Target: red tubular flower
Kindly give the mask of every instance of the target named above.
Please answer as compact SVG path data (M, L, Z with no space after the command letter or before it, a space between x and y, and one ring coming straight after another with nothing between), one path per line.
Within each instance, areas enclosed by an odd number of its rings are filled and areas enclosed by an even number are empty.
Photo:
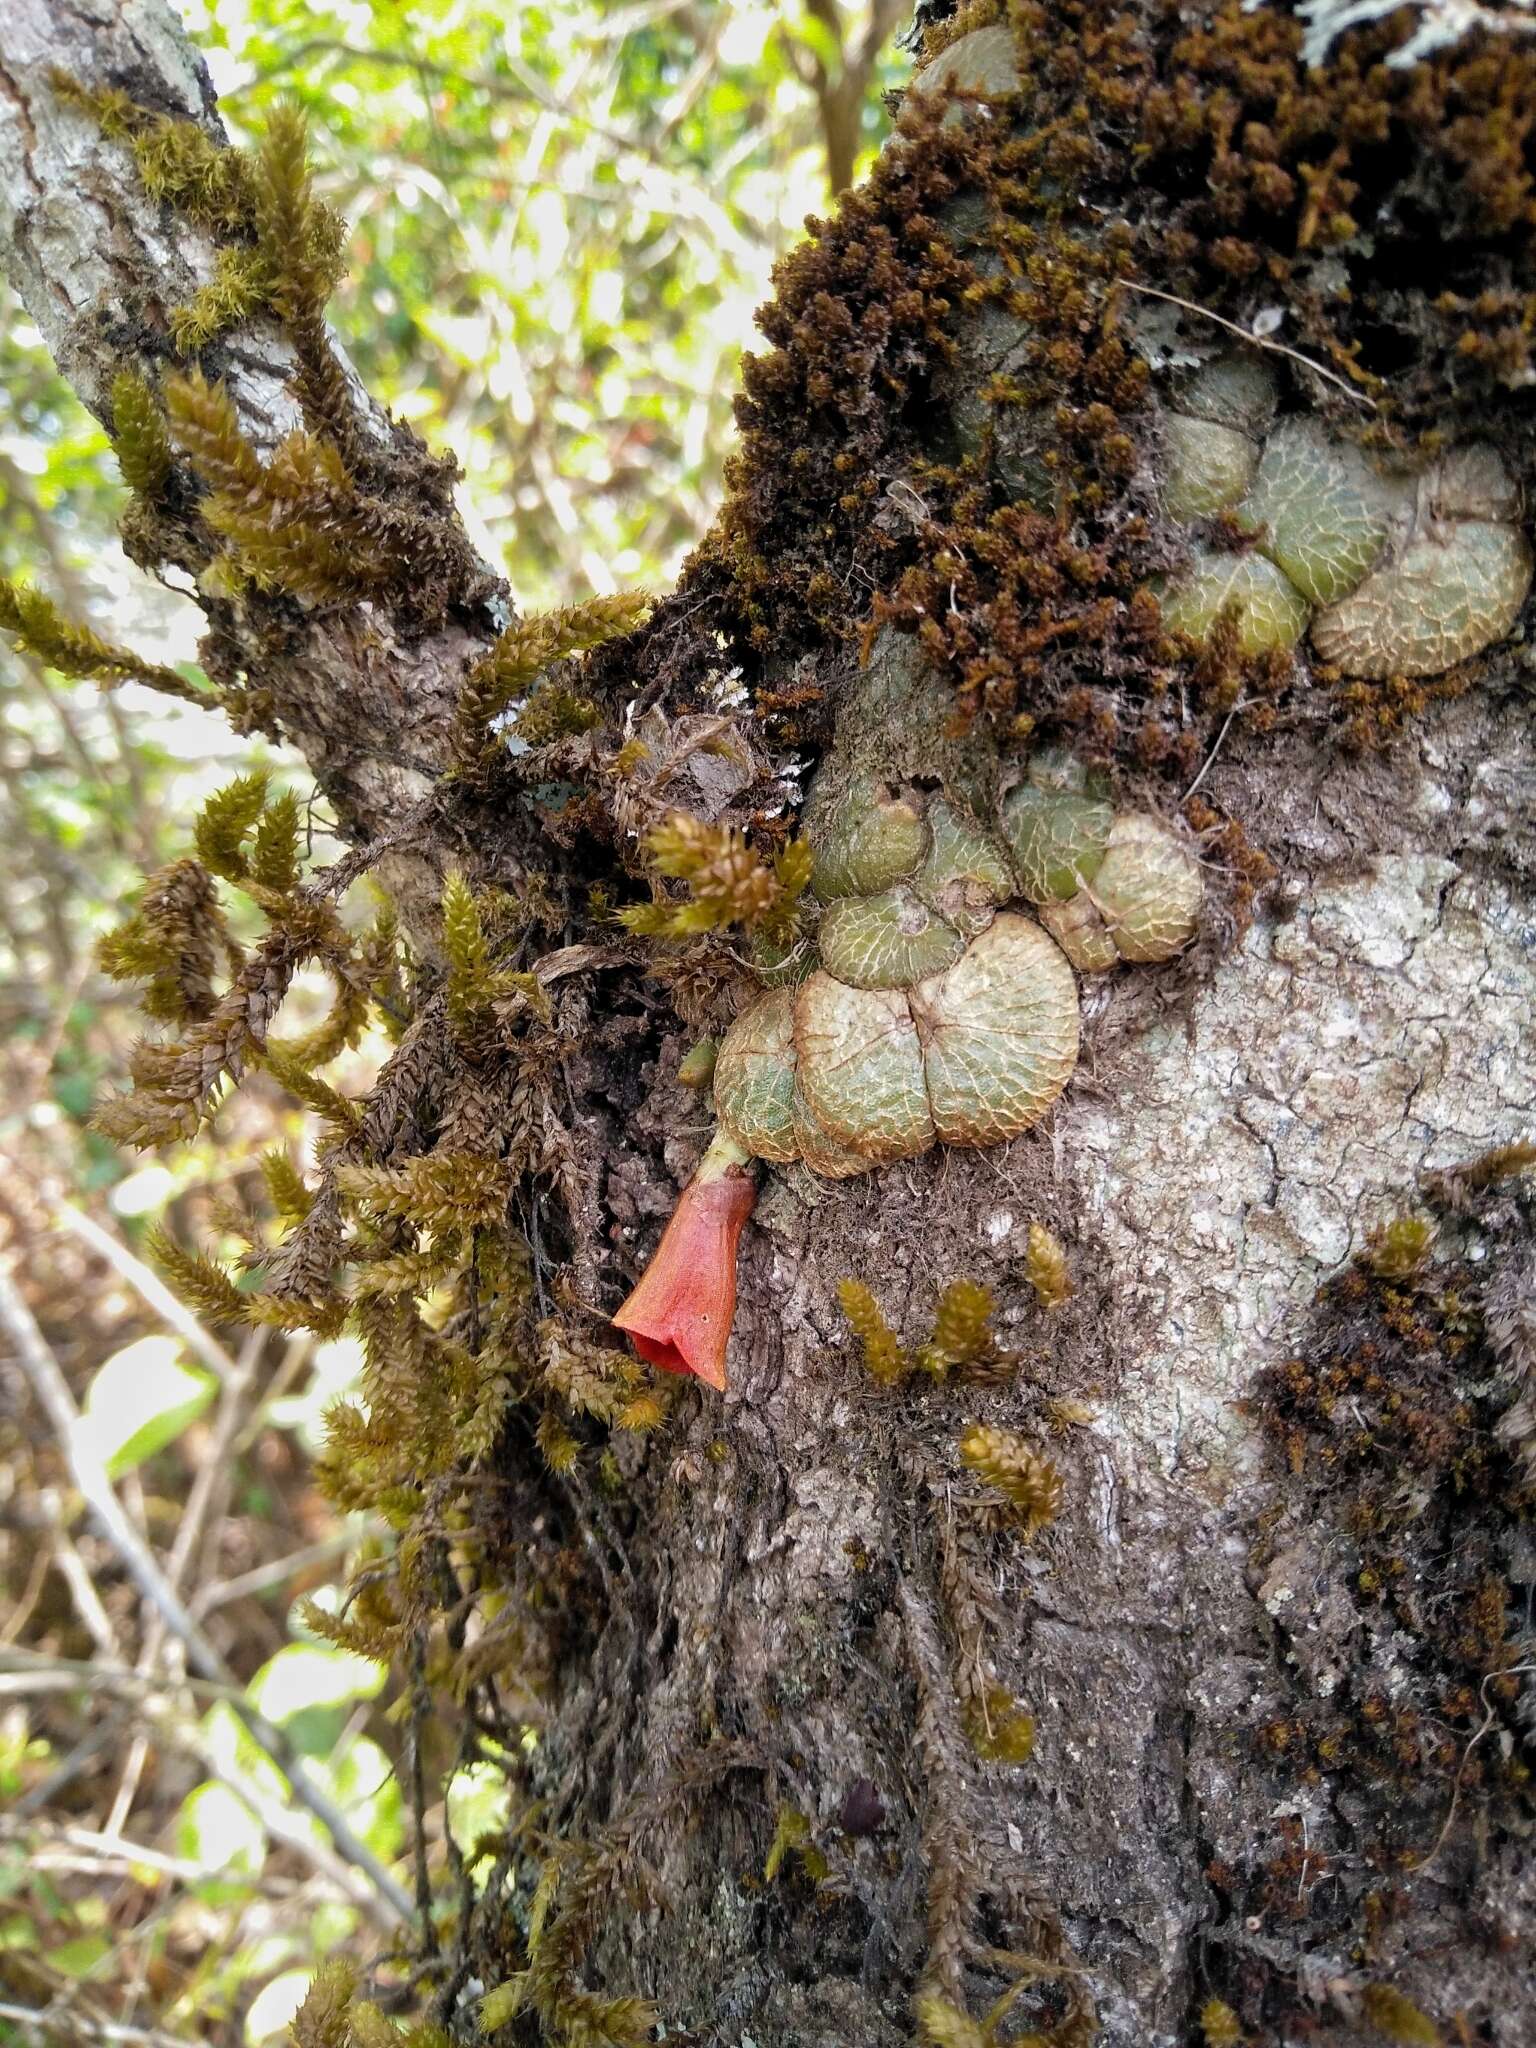
M638 1355L667 1371L694 1375L718 1391L725 1389L725 1358L735 1307L737 1246L742 1227L755 1206L757 1187L748 1167L751 1155L722 1132L716 1136L678 1202L650 1264L612 1321L629 1334Z

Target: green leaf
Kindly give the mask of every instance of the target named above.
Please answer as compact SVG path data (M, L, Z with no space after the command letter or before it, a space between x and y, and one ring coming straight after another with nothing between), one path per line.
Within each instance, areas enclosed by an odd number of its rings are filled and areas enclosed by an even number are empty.
M335 1646L318 1643L290 1643L274 1654L250 1681L249 1696L256 1710L280 1725L317 1708L345 1707L357 1701L375 1698L383 1687L387 1674L383 1666Z
M49 1966L60 1975L75 1981L83 1980L93 1974L101 1963L114 1953L114 1943L106 1936L97 1932L79 1936L48 1951L46 1959Z
M210 1875L229 1877L238 1875L253 1878L259 1875L266 1859L267 1843L266 1832L249 1805L228 1787L211 1779L195 1787L183 1802L175 1821L176 1854Z
M358 1737L332 1760L319 1760L313 1773L337 1802L369 1847L386 1863L402 1852L405 1840L402 1792L389 1759L379 1744L366 1737Z
M175 1440L212 1402L218 1386L213 1374L181 1364L178 1339L152 1335L123 1348L107 1359L94 1376L86 1396L81 1423L82 1435L115 1479L132 1470Z
M0 1953L35 1950L39 1942L37 1925L31 1917L24 1915L14 1915L0 1922Z
M290 2026L310 1987L313 1971L301 1968L286 1970L267 1983L252 2002L245 2018L244 2035L248 2048L276 2048L290 2040Z

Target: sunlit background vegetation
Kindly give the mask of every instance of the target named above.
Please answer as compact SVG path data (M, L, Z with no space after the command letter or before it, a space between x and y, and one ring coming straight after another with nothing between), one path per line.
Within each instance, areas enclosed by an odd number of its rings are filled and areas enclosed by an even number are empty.
M596 0L580 5L183 0L238 141L284 96L310 111L322 190L351 220L350 270L331 315L372 390L462 464L464 514L527 608L670 581L717 505L739 357L776 260L882 138L885 94L907 72L890 34L909 11L894 0ZM255 764L308 796L302 762L237 739L213 716L131 686L109 695L58 679L0 643L0 1257L136 1527L263 1715L278 1725L375 1855L414 1891L418 1860L395 1772L401 1748L379 1668L309 1637L296 1615L301 1594L321 1599L377 1531L339 1525L306 1476L324 1410L354 1376L352 1345L258 1331L233 1355L164 1296L145 1251L152 1225L229 1249L268 1147L306 1156L305 1117L273 1089L248 1087L206 1138L166 1157L127 1155L88 1128L92 1099L121 1072L136 1023L129 996L100 975L93 950L145 872L186 851L187 821L210 791ZM85 1513L55 1432L26 1398L0 1332L0 2041L279 2040L317 1960L372 1934L324 1839L223 1698L188 1681L181 1654ZM0 286L0 573L27 577L111 636L173 659L195 660L197 612L128 567L113 538L123 493L104 434L61 384L27 318ZM443 1880L448 1846L492 1824L501 1775L463 1771L425 1816L425 1876Z

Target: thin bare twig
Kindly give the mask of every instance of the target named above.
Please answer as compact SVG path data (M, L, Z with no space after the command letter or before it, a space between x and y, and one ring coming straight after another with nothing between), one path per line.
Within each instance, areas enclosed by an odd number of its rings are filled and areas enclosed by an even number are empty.
M1196 776L1185 791L1180 801L1185 802L1198 790L1217 757L1235 718L1241 711L1250 707L1248 702L1240 701L1231 707L1216 738Z
M399 1888L387 1872L382 1874L391 1891L382 1898L369 1873L334 1840L318 1839L303 1817L282 1801L268 1796L250 1775L231 1772L205 1738L200 1727L177 1708L165 1679L98 1662L81 1662L13 1648L0 1653L0 1699L52 1693L81 1692L119 1696L132 1701L162 1742L194 1760L208 1777L230 1786L251 1808L272 1840L290 1849L371 1916L386 1933L394 1934L409 1915L392 1911ZM176 1689L206 1701L221 1701L232 1709L287 1780L297 1803L308 1808L330 1830L327 1814L334 1810L324 1794L319 1795L325 1811L317 1812L289 1766L296 1763L285 1737L254 1713L241 1687L191 1676Z
M63 1504L55 1488L46 1488L39 1493L40 1504L49 1523L53 1562L64 1579L77 1613L103 1656L118 1660L122 1654L116 1631L86 1567L70 1537L65 1522Z
M1127 278L1115 281L1125 288L1179 307L1206 319L1238 336L1250 345L1286 356L1336 386L1352 399L1372 410L1379 410L1375 400L1355 387L1342 375L1292 347L1255 334L1223 316L1193 301Z
M1450 1804L1444 1822L1434 1843L1422 1860L1411 1867L1416 1875L1426 1871L1438 1857L1448 1838L1456 1817L1465 1771L1473 1751L1494 1726L1497 1719L1497 1709L1488 1697L1487 1688L1494 1680L1536 1672L1536 1663L1527 1662L1487 1674L1479 1688L1485 1711L1483 1720L1466 1745L1456 1771Z
M189 1494L165 1572L171 1592L183 1596L191 1560L207 1525L216 1519L228 1494L233 1466L230 1447L244 1420L247 1397L256 1375L266 1336L265 1328L251 1329L222 1384L212 1430ZM140 1733L133 1740L105 1826L110 1834L121 1835L131 1814L148 1756L148 1746ZM154 1670L165 1648L167 1632L164 1619L156 1615L143 1635L137 1669L147 1674Z
M190 1612L200 1621L208 1614L239 1599L284 1585L312 1565L330 1562L344 1555L357 1539L351 1531L341 1531L225 1580L215 1580L201 1588L189 1602Z
M111 2021L76 2010L55 2016L45 2008L33 2008L0 2001L0 2018L23 2028L25 2037L40 2042L51 2039L55 2041L125 2044L125 2048L188 2048L185 2037Z
M108 1262L175 1334L179 1334L221 1381L228 1379L236 1368L232 1357L155 1272L141 1260L120 1239L87 1214L64 1202L49 1204L53 1219Z
M26 1845L31 1867L123 1875L141 1869L194 1885L206 1881L208 1873L205 1866L121 1836L65 1823L36 1822L23 1826L9 1816L0 1816L0 1839ZM253 1888L267 1895L288 1896L309 1889L314 1880L265 1876L251 1880Z
M271 1406L289 1392L309 1361L315 1342L312 1332L298 1331L290 1335L279 1363L249 1418L234 1440L229 1454L232 1461L236 1461L246 1453L269 1425Z

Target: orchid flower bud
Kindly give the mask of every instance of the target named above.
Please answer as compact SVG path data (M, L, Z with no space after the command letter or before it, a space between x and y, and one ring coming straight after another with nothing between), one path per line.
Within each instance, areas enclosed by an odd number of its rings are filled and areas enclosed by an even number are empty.
M724 1131L718 1133L682 1194L648 1267L612 1321L629 1335L639 1356L665 1370L694 1376L717 1390L724 1391L726 1353L735 1308L737 1247L741 1231L755 1205L757 1191L748 1152Z

